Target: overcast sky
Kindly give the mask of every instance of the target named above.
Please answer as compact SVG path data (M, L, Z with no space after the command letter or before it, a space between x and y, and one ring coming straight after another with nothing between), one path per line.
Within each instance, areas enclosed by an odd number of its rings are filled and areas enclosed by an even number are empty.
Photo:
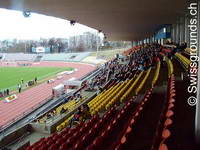
M83 32L92 31L90 32L95 32L97 31L84 25L79 24L75 24L75 26L71 26L69 22L69 21L63 19L52 17L47 16L34 13L31 13L31 17L25 18L22 13L23 12L4 9L0 9L0 40L5 39L10 39L14 38L21 39L39 39L40 37L45 38L55 37L66 38L73 35L82 34Z

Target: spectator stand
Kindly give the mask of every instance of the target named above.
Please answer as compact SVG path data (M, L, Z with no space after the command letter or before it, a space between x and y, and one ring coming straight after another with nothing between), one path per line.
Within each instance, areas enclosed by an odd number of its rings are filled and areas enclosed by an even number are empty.
M47 122L46 122L43 124L39 124L35 121L30 124L35 128L40 129L42 129L44 133L54 133L56 131L56 127L66 120L68 118L77 111L77 110L81 105L85 104L89 101L96 96L96 93L94 93L92 94L82 102L77 105L70 111L63 114L57 116L53 118ZM45 129L44 127L45 125Z

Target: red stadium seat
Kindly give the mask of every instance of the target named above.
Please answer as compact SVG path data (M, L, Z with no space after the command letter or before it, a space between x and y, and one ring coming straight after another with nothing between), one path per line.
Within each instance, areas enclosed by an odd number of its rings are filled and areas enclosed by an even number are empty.
M68 147L67 143L63 143L59 148L59 150L66 150Z
M54 144L50 146L49 149L50 150L57 150L58 149L58 145Z
M174 93L173 92L170 96L170 98L172 98L177 95Z
M174 106L173 102L172 104L171 102L168 107L168 110L173 108Z
M162 144L159 146L159 150L168 150L168 148L166 144Z
M97 137L93 142L93 144L97 147L98 147L102 144L103 140L103 137L101 136Z
M130 124L131 127L135 122L135 120L133 119L131 119Z
M41 146L39 150L47 150L49 146L45 144L41 145Z
M175 99L174 98L170 98L169 101L169 103L174 103L175 101Z
M168 110L166 114L167 119L168 118L174 115L174 112L170 110Z
M162 133L162 138L165 139L169 138L169 137L171 134L169 130L168 129L164 129Z
M86 149L87 150L94 150L95 149L95 145L91 144L93 145L89 145Z
M164 127L167 127L173 123L173 121L172 120L168 118L169 119L166 119L164 123Z

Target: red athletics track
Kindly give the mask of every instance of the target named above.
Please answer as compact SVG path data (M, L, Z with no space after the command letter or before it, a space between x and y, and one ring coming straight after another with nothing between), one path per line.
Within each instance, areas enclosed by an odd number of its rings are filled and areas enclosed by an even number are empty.
M94 70L96 67L92 65L79 63L61 62L40 62L38 63L33 63L32 66L47 66L68 67L77 68L78 70L73 73L69 75L65 75L62 79L58 80L55 80L55 82L50 84L44 83L41 84L37 86L27 90L19 94L17 94L18 99L12 102L8 103L6 103L2 101L0 101L0 127L6 126L14 120L21 116L24 112L28 112L30 111L36 106L40 103L45 102L45 99L49 98L52 94L52 87L53 87L59 84L63 81L69 79L73 77L77 78L77 79L82 77L88 73Z

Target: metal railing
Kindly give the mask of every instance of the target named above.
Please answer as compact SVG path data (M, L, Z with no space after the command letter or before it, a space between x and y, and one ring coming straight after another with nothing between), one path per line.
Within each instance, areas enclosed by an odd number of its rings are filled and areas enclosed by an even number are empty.
M29 110L25 111L22 113L21 113L14 118L15 119L11 119L4 125L0 126L0 133L4 131L3 130L12 125L29 114L35 110L43 105L53 97L51 96L50 96L43 101L30 108Z

